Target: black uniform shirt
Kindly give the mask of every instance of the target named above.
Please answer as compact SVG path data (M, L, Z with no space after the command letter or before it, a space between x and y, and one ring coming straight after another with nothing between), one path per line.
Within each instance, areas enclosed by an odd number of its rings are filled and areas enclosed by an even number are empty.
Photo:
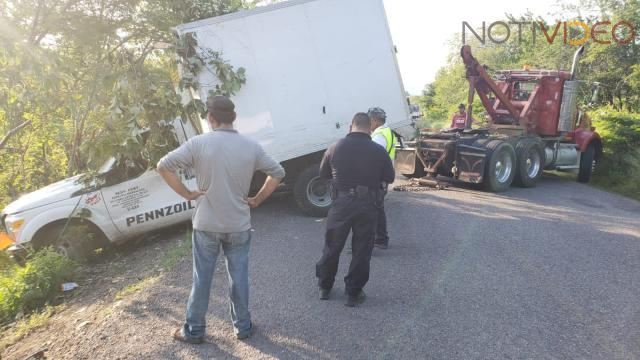
M389 156L383 148L372 140L368 134L356 132L352 132L334 144L326 151L320 167L320 176L324 179L334 179L334 185L341 191L347 191L354 188L358 185L367 186L371 189L379 189L381 182L392 183L395 178L395 172Z

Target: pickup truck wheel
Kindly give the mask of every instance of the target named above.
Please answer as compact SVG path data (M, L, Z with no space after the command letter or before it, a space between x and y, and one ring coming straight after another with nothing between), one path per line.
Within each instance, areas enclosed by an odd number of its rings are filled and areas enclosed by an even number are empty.
M525 138L517 143L515 151L517 160L516 175L514 179L514 183L519 186L528 188L536 186L543 173L544 161L545 163L544 156L545 158L544 148L541 142L537 140L529 138Z
M483 184L486 190L494 192L501 192L507 190L510 186L515 176L516 168L516 156L515 151L512 145L506 142L498 140L494 140L487 143L488 153L488 160L485 166L485 176Z
M582 183L587 183L589 182L595 166L595 148L593 144L591 144L587 147L586 151L581 154L580 161L580 166L578 175L577 180Z
M297 177L294 183L293 192L294 198L298 206L305 214L316 217L325 217L327 214L332 203L330 186L330 182L319 177L319 164L313 164L302 171Z
M49 246L61 254L79 263L86 263L91 257L98 246L101 242L100 240L101 232L92 231L91 226L85 224L71 223L65 228L65 222L56 223L44 228L38 233L34 239L34 243L36 250Z

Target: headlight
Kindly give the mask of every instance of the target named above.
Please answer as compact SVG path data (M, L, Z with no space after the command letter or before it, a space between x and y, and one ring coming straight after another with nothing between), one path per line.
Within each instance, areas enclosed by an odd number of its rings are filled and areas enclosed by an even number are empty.
M8 232L14 234L20 230L20 229L24 224L24 219L7 217L5 221L5 222Z

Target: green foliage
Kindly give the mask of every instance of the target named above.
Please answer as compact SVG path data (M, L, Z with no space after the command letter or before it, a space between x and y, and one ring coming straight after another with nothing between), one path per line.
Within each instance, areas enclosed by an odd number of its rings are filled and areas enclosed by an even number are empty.
M15 261L11 258L7 252L1 251L0 254L0 274L3 274L13 269L15 265Z
M13 265L0 272L0 324L12 321L16 315L21 312L28 313L37 309L53 299L60 291L60 287L62 283L72 280L77 265L67 258L50 249L44 249L33 256L24 267Z
M159 44L173 44L176 38L171 29L178 24L224 14L255 5L255 1L231 0L161 0L150 2L139 0L105 0L47 1L15 0L8 6L0 5L0 22L7 31L0 32L0 119L0 204L0 209L20 195L57 180L80 173L91 173L106 159L115 155L118 161L141 160L148 166L154 166L157 159L175 146L175 138L167 131L166 123L180 116L195 123L202 109L183 105L177 91L182 89L176 66L175 46L163 47ZM223 58L224 54L207 54L205 49L194 49L194 56L201 57L202 71L211 71L221 76L219 93L234 94L244 82L244 69L235 70Z
M604 139L604 153L594 177L595 184L640 200L640 162L640 114L634 114L612 110L611 108L602 108L592 113L593 124Z
M623 45L613 42L607 45L589 42L579 67L578 78L589 84L600 83L600 98L592 105L601 106L610 106L617 110L640 112L640 39L636 36L636 41ZM522 69L526 64L534 69L568 70L571 66L572 58L577 47L564 44L562 32L551 45L539 29L534 40L529 27L524 29L521 41L517 35L517 27L513 27L510 40L503 44L495 44L487 40L484 45L467 33L467 43L472 47L473 53L481 64L488 65L490 75L494 70ZM433 83L426 86L420 102L425 111L426 125L434 124L438 125L447 124L458 103L467 103L468 84L464 78L464 71L459 55L461 35L457 34L451 45L451 52L449 64L439 71ZM578 7L563 5L562 18L577 19L592 23L596 20L609 20L614 24L621 20L629 21L636 29L640 29L640 2L636 1L606 0L598 1L583 0ZM521 16L507 16L509 21L540 23L543 20L528 13ZM580 101L582 105L593 102L591 89L587 86L582 92ZM580 11L585 8L596 9L599 13L591 18L585 18ZM482 108L477 99L474 105L474 117L482 116ZM495 37L500 38L499 29L494 32ZM546 25L554 29L555 23Z
M199 74L204 71L208 71L215 75L218 81L214 88L209 91L209 96L223 95L229 97L235 94L246 82L245 69L241 67L236 71L233 66L223 59L221 53L208 49L204 49L198 46L198 42L194 33L187 33L182 36L177 36L176 40L174 44L176 55L176 62L180 67L182 71L182 77L179 84L180 90L195 93L199 89L199 85L196 80ZM198 115L204 117L206 116L205 104L199 99L192 99L184 108L183 117L191 119L195 124Z

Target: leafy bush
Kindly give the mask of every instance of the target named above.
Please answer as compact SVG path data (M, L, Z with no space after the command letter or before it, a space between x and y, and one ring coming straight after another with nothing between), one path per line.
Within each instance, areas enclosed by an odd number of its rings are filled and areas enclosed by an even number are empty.
M35 254L24 267L14 265L0 273L0 324L12 321L19 312L27 313L37 309L53 299L55 295L59 293L61 284L72 279L76 269L76 263L50 249L44 249Z
M594 184L613 191L635 198L640 200L640 114L636 113L620 112L607 108L600 108L592 114L593 124L602 137L604 145L604 153L594 177Z
M15 264L14 260L10 257L8 253L4 251L0 251L0 274L4 274L5 272L9 271L14 268Z

